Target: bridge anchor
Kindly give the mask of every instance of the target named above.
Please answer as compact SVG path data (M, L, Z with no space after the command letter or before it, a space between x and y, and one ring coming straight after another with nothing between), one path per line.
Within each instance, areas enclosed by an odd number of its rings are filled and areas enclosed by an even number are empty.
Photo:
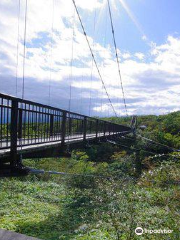
M29 169L22 164L17 164L19 165L14 166L10 164L5 163L1 163L3 164L0 164L0 177L13 177L24 176L28 175L29 171Z

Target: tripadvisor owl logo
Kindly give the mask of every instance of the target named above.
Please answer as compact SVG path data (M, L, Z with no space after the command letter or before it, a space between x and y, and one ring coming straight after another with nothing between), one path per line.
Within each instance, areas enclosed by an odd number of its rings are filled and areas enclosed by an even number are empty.
M143 233L143 229L141 227L137 227L135 230L136 235L142 235Z
M137 227L135 230L136 235L142 235L144 233L145 234L149 233L147 234L169 234L173 232L173 230L167 229L162 229L148 230L144 228L143 230L141 227Z

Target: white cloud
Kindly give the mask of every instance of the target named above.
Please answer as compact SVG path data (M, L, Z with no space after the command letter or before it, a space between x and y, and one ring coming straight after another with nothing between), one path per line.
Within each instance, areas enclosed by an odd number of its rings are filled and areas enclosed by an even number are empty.
M143 35L142 38L142 40L147 41L148 39L146 35Z
M135 53L135 58L136 56L139 60L143 60L145 56L144 55L143 53L137 52L139 53Z
M123 59L127 59L131 58L131 54L129 53L125 53L123 54L122 55Z
M88 11L93 11L94 9L102 7L103 3L103 0L94 0L88 1L80 0L76 0L77 6L78 6L83 9L90 10Z
M138 52L133 54L127 51L118 51L121 63L121 71L128 109L131 114L140 113L162 113L169 110L180 109L179 105L180 83L180 38L169 36L166 43L161 45L151 43L151 59L149 59L149 53ZM54 1L55 6L54 11L53 35L52 48L51 47L52 25L52 13L53 9L52 0L39 0L37 1L29 1L28 10L27 33L26 64L25 73L27 78L33 78L38 81L49 82L50 76L53 81L66 83L71 75L70 63L72 55L72 38L73 30L72 28L74 20L73 16L74 12L73 6L71 0L63 1ZM17 1L10 0L8 1L1 1L0 6L0 74L15 76L16 68L17 22ZM88 47L79 25L77 17L75 18L75 33L73 47L73 64L72 71L73 75L72 82L72 86L76 89L82 88L87 90L91 88L95 93L92 97L97 98L97 92L102 95L102 85L97 73L95 66L91 70L92 62ZM115 55L110 44L105 47L96 42L93 42L92 36L87 36L93 48L98 65L110 95L118 112L124 115L123 104L117 103L117 98L122 98ZM21 42L19 45L19 56L18 76L22 78L23 42L24 16L24 6L21 6L20 36ZM80 0L76 2L80 8L88 14L92 13L94 8L98 9L102 6L103 2L98 0L88 1ZM95 105L93 111L100 111L100 105ZM77 81L83 75L84 77L83 84ZM106 103L103 107L104 111L108 110ZM91 73L93 70L93 80L91 83ZM105 98L105 94L101 97Z

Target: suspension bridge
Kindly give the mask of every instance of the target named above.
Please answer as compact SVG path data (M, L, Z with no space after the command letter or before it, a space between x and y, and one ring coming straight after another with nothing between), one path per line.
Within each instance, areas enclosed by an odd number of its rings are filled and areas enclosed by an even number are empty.
M68 146L74 147L91 142L101 141L122 135L126 135L132 131L131 127L125 126L79 114L33 102L2 94L0 94L0 161L1 167L4 162L8 162L12 168L19 167L20 169L21 161L21 157L23 154L23 158L58 156L63 155ZM8 167L7 163L4 167Z
M51 81L49 81L49 105L45 105L25 99L26 62L27 26L28 0L25 0L24 32L23 43L23 55L22 94L21 98L16 97L1 93L0 94L0 166L2 170L1 172L8 171L12 174L16 171L23 171L22 159L27 158L32 158L64 155L71 148L76 148L83 144L83 146L93 142L112 140L112 138L125 135L134 131L134 125L133 121L131 127L117 124L90 116L90 112L91 106L87 106L87 110L89 107L89 116L88 116L71 111L72 95L72 86L70 82L69 101L69 105L68 109L57 108L50 106L51 88ZM92 66L95 66L102 88L113 113L115 117L119 117L108 90L99 67L97 60L90 42L78 8L75 0L72 0L72 5L74 8L74 14L77 14L78 19L92 59ZM109 13L110 25L112 33L117 65L117 71L126 115L128 116L127 107L121 74L118 52L116 41L111 8L109 0L107 0L107 9ZM17 67L19 62L19 26L21 5L19 0L18 32L17 47ZM72 75L74 28L73 26L72 49L72 58L70 62L71 74ZM18 78L16 69L16 94ZM54 0L53 2L53 14L54 12ZM53 20L52 22L52 34L53 32Z
M27 26L28 0L24 1L25 5L24 12L24 22L23 41L20 40L19 35L21 8L21 0L19 0L18 13L18 27L17 50L17 57L15 83L16 96L12 96L0 92L0 175L17 175L27 173L27 169L23 166L23 159L28 158L56 157L68 155L71 150L94 143L106 141L111 144L120 145L118 143L114 141L117 137L126 138L126 134L133 133L135 137L137 123L137 119L134 115L128 126L117 124L113 122L103 120L100 118L91 116L91 93L89 105L85 107L87 108L90 115L77 112L78 106L75 110L71 111L72 99L72 82L69 80L69 93L68 106L66 109L51 106L51 82L52 78L51 73L53 67L51 60L50 68L50 75L48 93L48 105L25 99L26 71ZM91 82L93 77L93 67L95 67L99 81L103 90L101 98L101 110L102 106L103 98L107 99L108 105L116 118L121 117L118 113L122 105L116 106L113 101L104 80L101 68L96 55L93 49L93 45L88 36L78 8L75 0L71 1L74 11L74 23L76 13L91 57ZM108 14L109 13L110 26L111 30L114 50L117 67L117 73L119 81L119 89L121 93L124 111L126 116L128 116L128 107L126 100L121 73L120 64L119 51L118 51L112 14L110 0L106 0ZM23 42L22 75L22 93L21 97L17 97L18 89L18 81L19 45L20 41ZM152 145L157 145L165 150L165 154L151 156L154 157L162 157L166 155L170 152L180 152L178 150L143 137L137 134L133 141L138 138L142 139ZM70 79L74 78L72 72L74 51L75 33L75 25L72 28L72 44L71 48L72 54L70 61ZM53 33L54 31L53 27L54 11L54 0L52 0L53 6L51 40L51 56L52 54ZM134 148L133 151L144 151L152 155L157 153L141 149ZM129 149L131 147L121 144L121 146ZM58 106L61 106L61 100L59 99ZM94 30L95 28L95 22L96 14L94 20Z

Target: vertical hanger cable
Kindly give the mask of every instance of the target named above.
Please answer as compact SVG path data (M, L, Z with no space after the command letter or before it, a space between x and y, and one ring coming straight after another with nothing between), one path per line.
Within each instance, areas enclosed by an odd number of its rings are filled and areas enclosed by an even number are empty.
M51 48L50 59L50 66L49 75L50 73L49 82L49 91L48 95L49 93L48 103L50 106L51 102L51 90L52 74L52 61L53 53L52 55L53 43L53 39L54 33L53 35L54 31L54 7L55 3L53 2L56 0L52 0L52 6L53 4L52 9L52 17L51 32L51 43L50 50Z
M21 0L19 0L18 3L18 21L17 25L18 23L17 34L17 40L16 55L16 96L17 98L18 90L18 74L19 58L19 38L20 32L19 34L20 30L20 18L21 4Z

